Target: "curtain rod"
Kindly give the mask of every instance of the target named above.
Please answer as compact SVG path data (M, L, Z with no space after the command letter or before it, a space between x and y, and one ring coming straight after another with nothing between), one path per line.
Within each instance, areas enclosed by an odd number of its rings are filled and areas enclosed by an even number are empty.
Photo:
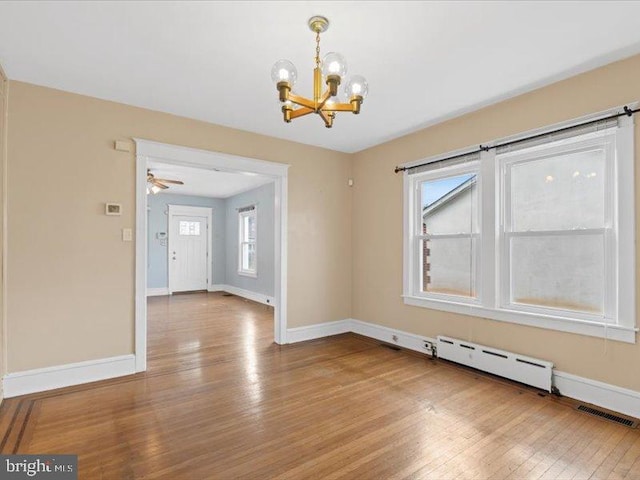
M631 110L628 106L624 106L623 112L618 113L577 124L560 128L542 133L533 135L527 137L505 142L490 146L484 145L480 145L477 149L454 155L441 159L429 162L425 162L407 167L402 167L396 166L393 172L397 173L430 164L435 164L463 157L472 154L508 146L543 137L548 135L562 132L589 125L597 123L602 121L621 117L626 115L630 117L634 114L640 112L640 108Z

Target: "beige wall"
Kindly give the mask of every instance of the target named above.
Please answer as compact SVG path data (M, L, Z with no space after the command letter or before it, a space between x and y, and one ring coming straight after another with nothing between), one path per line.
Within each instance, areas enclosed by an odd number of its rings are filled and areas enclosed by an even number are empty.
M289 164L289 214L288 323L292 327L349 318L351 305L351 193L346 180L352 175L349 155L115 103L18 82L10 81L7 178L8 258L7 300L8 372L12 372L132 353L134 341L134 243L122 243L120 229L134 226L134 155L113 150L113 140L137 137ZM104 216L104 202L123 203L122 217Z
M444 334L553 361L558 370L640 391L640 346L477 318L404 305L402 299L402 175L393 174L393 168L398 164L469 146L475 146L488 141L610 108L640 99L640 55L627 59L437 125L358 153L354 156L353 229L353 288L352 311L354 318L432 337ZM636 159L640 158L640 119L636 118ZM640 173L640 168L636 167L636 186ZM640 199L640 189L636 190L636 199ZM636 200L636 214L640 211L640 206Z
M5 373L5 360L6 354L4 329L5 331L5 318L4 313L5 309L4 296L3 259L2 249L4 234L4 181L5 163L6 141L7 115L7 105L8 81L0 65L0 379ZM2 381L0 383L0 403L4 397Z

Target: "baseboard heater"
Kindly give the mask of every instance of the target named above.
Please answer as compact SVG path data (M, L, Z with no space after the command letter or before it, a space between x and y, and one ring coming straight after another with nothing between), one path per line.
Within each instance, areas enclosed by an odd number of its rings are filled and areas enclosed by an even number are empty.
M553 363L465 341L443 336L437 336L437 357L445 359L496 375L510 379L551 392Z

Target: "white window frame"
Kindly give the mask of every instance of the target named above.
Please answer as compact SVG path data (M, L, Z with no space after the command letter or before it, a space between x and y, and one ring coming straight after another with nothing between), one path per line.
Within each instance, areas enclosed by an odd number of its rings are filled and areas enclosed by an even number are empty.
M635 256L634 117L619 117L619 125L615 130L615 152L614 161L610 168L610 182L605 189L613 195L610 208L611 225L607 225L605 236L607 244L607 263L612 266L605 274L607 282L611 282L611 296L605 299L605 317L568 311L509 304L504 282L508 281L505 243L504 216L500 206L505 193L503 178L505 165L519 157L524 151L497 155L494 148L480 154L479 174L477 178L480 216L479 221L478 270L477 301L470 302L461 297L448 298L420 293L419 270L416 221L421 220L418 189L421 182L433 175L450 176L447 170L454 173L456 167L445 167L424 173L404 174L404 247L403 296L404 304L524 325L603 338L630 343L636 343ZM505 139L495 140L490 144L497 144L578 124L619 112L621 108L582 118ZM429 162L433 162L471 150L470 148L403 165L407 168ZM578 141L575 137L557 142L557 146L600 136L596 133L586 135ZM539 147L546 149L556 147L556 142Z
M575 319L615 325L617 279L615 273L617 263L616 222L613 210L616 197L615 161L611 161L615 155L615 131L606 131L574 137L548 145L542 145L521 151L496 155L496 167L500 172L501 183L499 208L501 212L501 220L499 226L500 286L500 305L502 309L552 316L564 316ZM589 150L602 145L607 152L605 168L605 202L604 206L605 224L603 228L580 229L574 230L513 232L510 205L507 201L511 196L509 177L509 168L514 165L539 160L546 157L553 157L572 152ZM511 302L511 279L509 273L511 268L510 237L524 236L528 237L598 235L602 235L604 247L604 282L606 286L603 298L604 302L604 314L600 315L587 313Z
M476 243L475 250L476 254L473 260L472 274L476 297L469 297L424 291L419 287L415 293L418 297L437 300L479 305L482 284L480 274L481 270L480 266L481 258L480 254L482 242L481 231L481 219L479 213L481 209L481 183L479 169L480 165L478 161L474 161L450 167L446 167L416 175L413 198L414 208L414 218L412 224L412 230L414 238L412 250L413 256L412 265L422 266L422 240L432 238L437 239L452 238L462 238L475 237ZM476 207L478 215L476 222L478 231L467 234L459 233L441 234L431 235L422 233L423 214L421 185L424 182L464 175L471 174L476 175L476 187L478 203ZM422 286L422 268L414 268L413 275L413 282L418 286Z
M258 231L257 204L251 210L241 211L238 212L238 273L239 275L257 278L258 254ZM255 257L255 269L243 269L243 245L249 245L254 245ZM256 238L252 241L244 241L244 219L247 217L254 217L256 232Z

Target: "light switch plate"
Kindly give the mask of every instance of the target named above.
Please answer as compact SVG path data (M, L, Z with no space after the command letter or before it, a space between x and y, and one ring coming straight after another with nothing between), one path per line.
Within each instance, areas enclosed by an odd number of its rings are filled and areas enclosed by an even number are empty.
M130 228L123 228L122 231L122 241L127 242L131 242L133 238L132 237L132 229Z

